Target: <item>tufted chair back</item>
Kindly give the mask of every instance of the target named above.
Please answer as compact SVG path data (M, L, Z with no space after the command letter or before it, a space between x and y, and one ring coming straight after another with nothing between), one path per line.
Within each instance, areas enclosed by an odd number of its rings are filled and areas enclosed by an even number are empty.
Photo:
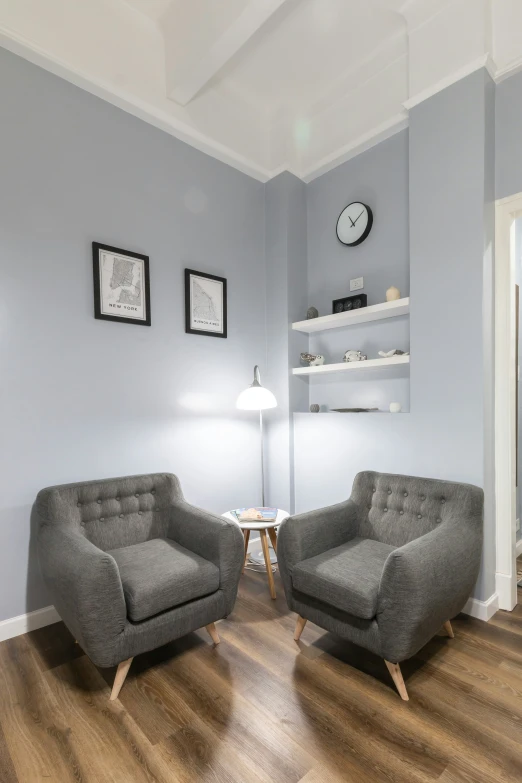
M374 472L360 472L355 478L351 497L360 510L359 536L372 539L394 546L400 547L428 533L456 512L457 518L471 501L472 492L475 488L462 484L437 480Z
M43 524L61 525L72 528L84 536L98 548L106 551L131 545L167 535L171 505L174 501L183 499L179 481L173 474L150 474L51 487L41 491L37 497L38 512Z

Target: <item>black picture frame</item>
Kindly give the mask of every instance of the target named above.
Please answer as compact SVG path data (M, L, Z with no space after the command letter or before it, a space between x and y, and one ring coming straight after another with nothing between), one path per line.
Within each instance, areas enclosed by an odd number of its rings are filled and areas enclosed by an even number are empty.
M185 333L216 337L227 338L227 282L226 278L185 268ZM192 283L194 278L198 278L216 283L221 286L221 318L217 317L213 319L200 314L198 319L194 311L195 305L192 295L193 288ZM207 303L211 308L216 304L208 301L219 295L219 286L217 286L215 293L211 290L214 286L208 286L199 294L205 298L205 303L199 306L206 307ZM212 323L221 324L212 329L204 328ZM194 325L196 320L200 321L201 329Z
M149 256L96 242L92 242L93 264L94 306L94 315L96 319L136 325L151 326L150 282L149 265ZM128 301L121 300L109 303L107 297L102 294L103 283L102 278L102 270L100 260L102 253L131 260L136 259L143 263L139 271L141 286L141 304L132 301L131 295L127 293ZM142 313L143 317L131 317L130 312Z
M342 312L349 312L366 307L367 305L367 294L359 294L357 295L347 296L332 301L332 314L338 314Z

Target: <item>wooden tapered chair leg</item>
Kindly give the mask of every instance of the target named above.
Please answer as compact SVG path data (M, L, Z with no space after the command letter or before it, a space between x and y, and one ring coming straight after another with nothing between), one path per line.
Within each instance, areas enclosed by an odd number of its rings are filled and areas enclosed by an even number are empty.
M110 700L116 700L118 697L127 675L131 665L133 658L132 657L124 661L119 664L116 673L110 697Z
M443 626L447 634L450 638L454 638L454 633L451 624L449 620L445 622Z
M406 688L402 675L399 663L391 663L385 659L385 663L397 689L402 700L408 701L409 697Z
M205 626L207 631L209 634L214 644L217 645L220 643L220 639L218 634L214 623L212 623L206 626Z
M300 616L298 616L297 622L294 634L294 640L298 642L300 638L305 626L308 620Z

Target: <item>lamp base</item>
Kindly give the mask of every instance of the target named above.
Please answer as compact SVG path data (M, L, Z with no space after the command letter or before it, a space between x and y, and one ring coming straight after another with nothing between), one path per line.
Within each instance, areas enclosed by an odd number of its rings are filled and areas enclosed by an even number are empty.
M249 554L249 559L253 564L261 566L265 566L265 560L263 550L257 552L253 552ZM269 553L270 561L272 565L277 565L277 556L273 549L270 546Z

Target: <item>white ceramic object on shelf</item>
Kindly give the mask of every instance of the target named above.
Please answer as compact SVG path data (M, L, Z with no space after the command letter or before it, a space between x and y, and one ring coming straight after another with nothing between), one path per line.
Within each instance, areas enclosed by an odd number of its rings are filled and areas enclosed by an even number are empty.
M391 413L400 413L401 411L401 404L397 402L391 402L389 406L389 409Z
M301 353L300 356L301 362L306 363L311 367L315 367L323 365L325 361L325 357L321 354L316 355L308 353Z
M401 298L400 290L396 287L392 286L386 290L386 298L387 302L398 300Z

